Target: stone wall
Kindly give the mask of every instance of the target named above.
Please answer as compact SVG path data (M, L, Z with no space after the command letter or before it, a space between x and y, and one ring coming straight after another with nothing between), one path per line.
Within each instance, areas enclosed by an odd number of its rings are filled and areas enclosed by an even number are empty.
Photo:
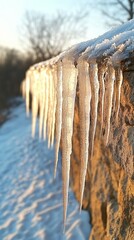
M124 71L124 79L121 91L121 101L118 121L115 120L114 114L111 119L111 126L109 140L109 144L106 148L96 133L94 156L89 161L88 171L86 179L85 189L83 203L83 208L89 210L92 228L90 236L91 240L130 240L134 239L134 71L133 66L126 71ZM79 137L80 139L78 104L79 92L77 92L75 111L74 125L73 146L73 150L71 160L71 184L78 200L79 200L79 184L80 154L80 146Z

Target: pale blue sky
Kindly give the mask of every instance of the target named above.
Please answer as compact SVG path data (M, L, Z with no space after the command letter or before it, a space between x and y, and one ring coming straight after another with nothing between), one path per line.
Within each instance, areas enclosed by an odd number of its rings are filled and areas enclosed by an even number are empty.
M19 29L21 25L24 14L26 10L32 10L51 15L55 13L58 10L63 11L61 10L68 11L72 11L78 8L83 7L84 2L88 2L89 1L91 5L94 0L88 0L36 0L7 0L9 1L0 0L0 46L6 46L20 48L19 33ZM102 20L102 16L99 12L94 9L91 8L91 10L89 10L89 30L88 37L85 39L83 36L83 40L89 39L90 39L97 36L101 34L107 30Z

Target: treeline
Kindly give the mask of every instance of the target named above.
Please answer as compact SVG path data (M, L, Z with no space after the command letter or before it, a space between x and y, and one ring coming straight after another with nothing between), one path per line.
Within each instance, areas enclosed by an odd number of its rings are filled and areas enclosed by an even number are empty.
M8 105L10 97L20 96L20 87L21 83L25 76L26 70L34 63L47 60L63 51L71 42L69 41L76 39L85 33L85 26L84 22L86 18L86 11L79 11L73 14L65 14L57 13L54 17L50 18L44 14L32 12L26 12L24 17L24 21L22 25L21 30L22 50L25 51L25 55L15 49L11 49L0 47L0 110Z
M14 49L9 49L1 47L0 50L0 96L0 110L8 106L9 102L9 100L11 97L20 96L21 92L20 91L20 86L23 79L24 79L26 70L30 67L29 66L35 62L32 58L33 57L28 57L24 55L18 51Z
M25 76L25 73L29 66L37 62L46 60L58 54L66 49L70 45L75 42L75 43L81 41L82 38L85 37L88 29L88 22L89 10L88 6L83 5L75 12L66 13L64 12L58 12L50 18L48 16L41 13L31 12L26 12L24 16L24 20L20 29L21 39L25 47L25 55L16 50L0 47L0 110L5 107L8 103L8 99L12 97L20 95L20 85ZM111 10L113 11L111 15L109 6L111 6L111 1L105 4L105 12L103 6L103 0L99 0L97 1L104 16L112 18L111 22L121 22L125 20L132 19L134 16L134 1L132 0L123 1L123 2L116 0L113 4ZM118 14L120 8L120 18ZM118 17L116 17L116 10L117 14Z

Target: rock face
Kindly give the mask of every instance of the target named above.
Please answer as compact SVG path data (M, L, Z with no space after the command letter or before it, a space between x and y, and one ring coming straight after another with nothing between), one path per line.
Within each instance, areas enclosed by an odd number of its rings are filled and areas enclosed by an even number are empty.
M83 208L88 210L90 214L92 228L89 240L130 240L134 239L134 65L126 71L124 71L124 79L121 92L121 101L118 121L116 121L114 114L111 119L111 125L110 130L109 143L107 147L104 147L103 143L99 139L98 133L96 135L94 153L92 159L89 159L88 174L87 172L83 204ZM73 146L73 150L71 158L71 177L72 181L71 184L78 200L80 200L79 191L80 147L79 137L80 139L78 103L79 92L77 92L75 111L74 125Z

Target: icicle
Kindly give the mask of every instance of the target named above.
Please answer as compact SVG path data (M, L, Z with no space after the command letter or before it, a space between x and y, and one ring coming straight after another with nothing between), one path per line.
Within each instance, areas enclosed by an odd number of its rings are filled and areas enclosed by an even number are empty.
M49 96L49 90L50 92L49 87L49 80L48 69L46 66L46 76L45 80L46 78L45 85L45 99L44 114L44 140L46 140L46 129L47 121L48 113L49 99L48 94Z
M48 129L47 127L48 131L48 148L49 148L51 144L52 128L52 122L53 112L54 104L53 100L54 101L53 97L54 87L53 81L54 81L53 79L52 70L53 69L49 68L49 95L47 96L49 96L48 100L49 98L48 107L48 112L47 125Z
M105 92L106 92L105 95L105 117L106 121L105 134L105 145L107 145L108 141L109 134L110 128L110 122L112 107L113 94L114 86L115 76L115 72L114 68L110 65L108 65L108 74L107 78L108 76Z
M46 70L43 68L42 67L40 74L40 93L39 104L40 108L39 117L39 138L43 137L42 136L43 122L44 113L45 103L46 94L45 96L46 79Z
M100 137L102 134L103 121L104 109L104 103L105 87L104 80L106 71L106 67L104 65L100 65L98 68L98 78L100 87L99 90L99 94L100 92L99 97L99 102L100 100L99 104L100 102L99 106L100 122L101 126L100 127Z
M51 147L53 146L54 140L55 126L55 117L56 107L57 95L56 97L57 93L56 94L57 90L56 92L57 88L57 68L58 67L54 66L52 74L53 74L53 104L52 108L53 106L52 117L52 122L51 137Z
M89 138L90 118L90 107L91 95L91 91L89 75L89 65L87 62L83 61L78 61L78 71L79 91L79 107L80 113L79 111L80 117L80 150L81 154L80 159L81 159L80 176L80 209L81 211L83 197L85 182L86 175L88 162L88 154Z
M115 72L115 76L116 82L115 81L116 89L116 102L115 106L116 118L116 122L118 118L118 116L120 105L120 101L121 87L123 79L122 69L121 71L120 67L118 67Z
M28 117L29 115L29 110L30 106L29 108L30 100L30 76L31 72L29 69L26 75L26 79L25 83L26 93L25 92L26 96L26 113Z
M70 157L72 150L72 139L73 127L74 109L75 97L76 93L77 77L77 70L72 62L68 60L64 59L63 62L63 96L62 115L62 168L63 188L63 199L64 215L63 213L64 227L65 227L67 211L68 199L69 177L70 173Z
M99 90L98 73L98 67L96 63L94 62L89 64L89 72L91 87L91 95L92 93L91 102L91 123L90 140L90 146L91 151L90 153L92 158L94 146L94 141L96 128L98 111L98 100Z
M113 94L112 107L112 111L111 115L113 116L115 112L116 100L117 95L116 97L117 93L116 92L116 81L114 81L114 85ZM116 74L116 73L115 72L115 74ZM116 80L116 77L115 78Z
M37 117L39 106L39 78L38 80L39 76L39 72L38 74L37 70L34 70L32 80L32 136L33 138L35 134L36 122Z
M51 69L49 69L49 90L48 94L49 92L48 97L49 100L48 105L48 111L47 126L47 132L48 144L48 148L50 148L51 134L51 111L52 105L51 107L52 103L52 76Z
M50 148L50 144L51 132L51 110L52 96L52 86L51 77L52 77L50 68L49 68L47 73L48 75L49 88L48 95L48 106L47 121L47 134L48 144L48 148Z
M55 158L54 175L54 179L56 176L57 167L58 161L58 155L60 143L61 135L62 119L62 65L60 61L57 66L57 92L56 99L57 97L56 113L56 135L55 152Z

